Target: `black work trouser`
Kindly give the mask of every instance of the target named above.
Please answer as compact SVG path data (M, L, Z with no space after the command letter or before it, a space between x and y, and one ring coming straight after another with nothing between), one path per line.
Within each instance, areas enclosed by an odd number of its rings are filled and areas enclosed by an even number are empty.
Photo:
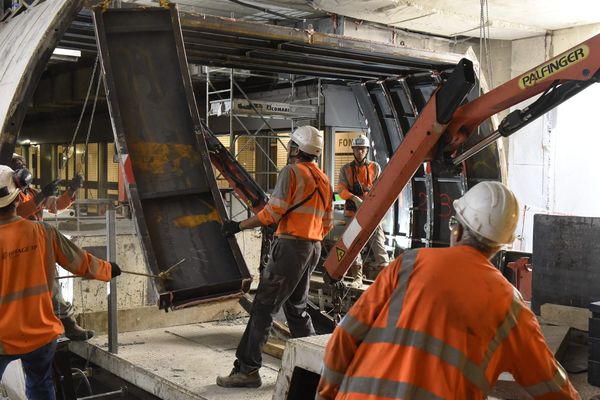
M314 335L315 333L310 316L306 310L306 306L310 281L310 277L318 262L321 250L321 243L317 241L277 238L272 248L270 260L261 275L259 284L250 314L250 318L236 352L235 368L244 373L248 373L260 368L262 364L262 349L267 340L273 321L273 317L282 306L292 335L294 338Z

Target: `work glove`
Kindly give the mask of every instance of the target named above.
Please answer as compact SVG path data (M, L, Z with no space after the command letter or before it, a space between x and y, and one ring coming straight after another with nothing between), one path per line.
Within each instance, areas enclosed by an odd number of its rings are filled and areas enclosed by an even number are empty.
M83 176L79 173L77 173L73 178L69 184L69 190L73 193L74 193L79 189L83 187L84 180Z
M232 236L241 231L240 224L241 223L236 221L230 220L225 220L222 226L222 232L225 237L227 237Z
M61 179L57 179L45 185L37 195L36 198L36 202L39 203L43 201L45 199L49 197L54 196L57 194L58 190L58 184L60 183Z
M120 275L121 275L122 272L119 266L114 262L110 262L111 266L111 278L114 278Z
M325 270L323 274L323 280L325 284L326 285L338 290L344 287L343 282L340 280L335 279L329 275L329 273Z
M361 206L363 202L363 200L359 197L355 195L350 199L355 203L355 204L357 208Z

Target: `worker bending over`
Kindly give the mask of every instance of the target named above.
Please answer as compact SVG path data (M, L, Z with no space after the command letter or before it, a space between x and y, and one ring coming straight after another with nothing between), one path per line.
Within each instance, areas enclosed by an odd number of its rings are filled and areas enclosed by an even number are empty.
M55 262L74 274L84 277L107 281L121 273L117 264L101 260L80 249L51 226L44 223L23 219L17 215L20 189L16 186L14 170L0 164L0 380L9 362L21 358L26 380L26 395L29 400L54 400L55 396L51 367L56 347L56 338L63 333L63 328L52 307L52 288L55 276Z
M354 217L355 213L362 203L367 194L372 190L375 182L379 177L381 173L381 168L378 162L367 160L367 156L370 148L370 144L366 135L359 135L352 140L351 146L353 151L354 157L353 161L344 165L340 170L338 184L338 191L340 196L346 201L344 207L344 213L347 223ZM389 260L385 245L385 236L382 225L383 224L379 224L368 242L369 248L373 254L376 268L380 270L389 264ZM363 282L363 264L360 253L359 254L349 269L349 273L353 280L351 284L352 287L361 287Z
M18 215L26 219L37 221L43 221L43 210L47 210L52 213L57 213L66 209L72 205L76 198L77 191L83 186L83 177L79 174L75 174L66 191L61 196L54 196L57 192L59 180L55 180L47 184L39 191L28 186L21 189L19 196L20 202L17 211ZM73 315L74 313L73 306L64 299L59 281L55 279L52 290L53 295L52 300L54 309L65 329L65 336L72 340L83 341L93 337L95 331L82 329L77 323ZM15 172L27 167L24 157L15 153L12 158L11 167Z
M331 185L326 175L320 170L315 162L323 150L323 134L312 126L302 126L292 133L288 151L288 164L280 172L273 193L264 209L255 216L240 222L226 221L223 226L224 235L228 236L245 229L274 224L278 225L268 264L262 272L247 326L237 349L234 367L229 376L217 377L217 385L225 387L260 387L261 379L258 371L262 364L261 351L268 338L274 316L282 306L293 337L302 337L316 334L310 316L306 311L310 277L316 266L321 254L321 241L333 226L332 200L333 196Z
M353 306L332 335L326 349L317 399L480 399L485 398L502 372L510 372L517 382L535 399L580 399L564 371L546 345L535 316L524 302L520 294L488 260L504 245L512 242L518 218L518 204L514 194L499 182L481 182L453 203L456 215L451 220L451 248L423 248L408 251L386 268Z

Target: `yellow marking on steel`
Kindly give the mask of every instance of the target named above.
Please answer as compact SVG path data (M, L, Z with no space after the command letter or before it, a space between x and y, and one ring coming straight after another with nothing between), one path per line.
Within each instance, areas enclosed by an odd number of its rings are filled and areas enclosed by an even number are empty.
M162 174L166 171L179 175L183 175L182 165L187 158L188 163L192 165L199 164L201 161L199 153L192 145L186 144L161 143L149 142L137 142L131 144L131 149L130 153L136 172L139 171L156 175Z
M175 226L182 228L194 228L200 225L204 224L208 222L216 222L220 223L221 219L216 209L213 208L213 210L206 214L201 214L182 216L175 219L174 222Z
M342 261L341 260L344 256L346 252L342 249L338 247L336 247L336 253L338 261Z

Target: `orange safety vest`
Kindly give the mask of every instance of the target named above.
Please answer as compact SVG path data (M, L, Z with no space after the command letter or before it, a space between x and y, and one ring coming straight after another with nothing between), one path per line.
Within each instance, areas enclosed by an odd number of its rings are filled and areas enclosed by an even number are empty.
M366 160L362 164L358 164L355 160L344 165L340 170L337 189L339 194L342 199L346 200L344 216L354 216L357 208L354 203L349 199L354 195L364 199L368 193L373 187L374 183L381 173L381 168L378 163L372 161Z
M275 236L291 236L308 240L322 240L333 227L333 211L332 204L333 194L329 180L314 162L302 162L286 165L281 171L273 192L266 206L256 215L264 226L279 223Z
M109 262L101 260L80 249L58 232L56 228L44 223L31 221L17 217L0 223L0 354L18 355L30 352L50 342L64 332L62 324L54 314L51 297L53 282L55 275L55 262L76 275L107 281L111 280L111 266Z
M52 213L57 213L71 206L75 200L74 195L71 195L67 189L61 196L51 196L47 198L40 204L36 204L35 197L39 192L33 188L29 188L25 191L20 191L19 198L20 201L17 209L17 213L20 217L38 221L42 221L43 217L43 210L46 209Z
M520 294L480 252L469 246L457 246L448 248L409 250L380 274L373 285L361 296L335 330L327 346L322 374L316 399L360 400L393 399L484 399L502 372L510 372L518 383L535 399L580 399L565 372L548 349L535 316L524 303Z

